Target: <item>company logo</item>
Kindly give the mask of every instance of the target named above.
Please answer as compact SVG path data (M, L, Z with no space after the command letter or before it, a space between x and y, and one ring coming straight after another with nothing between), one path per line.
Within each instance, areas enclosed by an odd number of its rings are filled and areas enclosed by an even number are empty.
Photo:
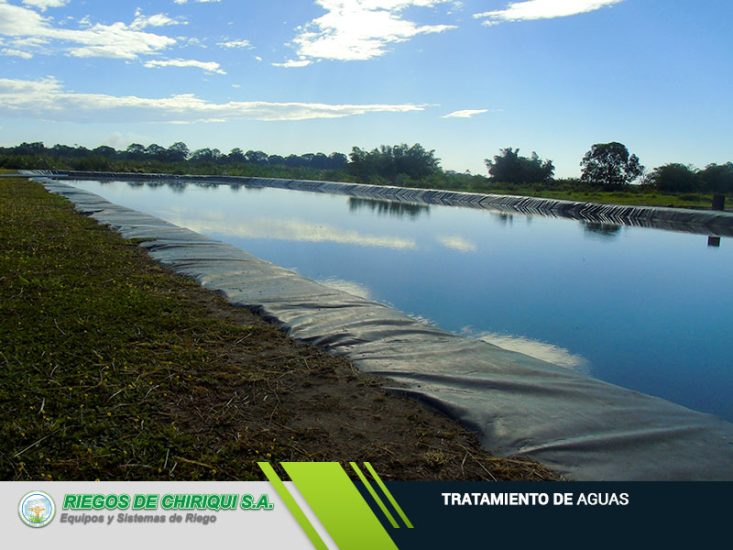
M27 525L34 528L41 528L46 526L53 520L55 513L55 505L51 497L44 492L35 491L24 496L20 502L19 507L19 515L22 521Z

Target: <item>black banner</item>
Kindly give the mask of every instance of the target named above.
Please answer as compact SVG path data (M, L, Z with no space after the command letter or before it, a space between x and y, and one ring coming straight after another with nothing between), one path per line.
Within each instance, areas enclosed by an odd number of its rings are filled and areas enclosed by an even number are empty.
M400 549L425 548L479 548L509 545L513 548L548 547L569 548L614 545L621 548L634 547L642 538L654 544L650 549L662 544L679 545L682 540L695 541L698 548L728 546L733 522L729 500L733 497L733 483L641 483L565 483L405 482L388 482L388 487L415 527L388 530Z

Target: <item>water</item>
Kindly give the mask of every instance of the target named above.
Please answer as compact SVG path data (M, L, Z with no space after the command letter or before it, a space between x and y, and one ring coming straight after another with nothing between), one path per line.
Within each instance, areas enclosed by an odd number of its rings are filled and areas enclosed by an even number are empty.
M70 182L118 204L142 211L239 247L259 257L344 290L385 303L451 331L485 339L586 373L604 380L733 420L733 369L731 337L733 326L733 242L724 238L718 247L709 247L707 236L640 228L610 226L537 216L513 215L465 208L411 205L281 189L144 185L121 182Z

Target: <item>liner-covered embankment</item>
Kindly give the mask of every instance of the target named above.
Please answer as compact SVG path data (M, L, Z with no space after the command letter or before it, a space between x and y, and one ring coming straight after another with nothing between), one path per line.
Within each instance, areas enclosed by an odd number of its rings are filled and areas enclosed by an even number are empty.
M383 376L398 383L394 389L420 399L476 430L486 448L498 453L530 456L576 480L733 480L733 424L663 400L621 388L551 364L480 341L457 336L419 322L391 308L326 287L235 248L145 214L109 203L101 197L50 179L41 179L48 190L69 198L79 211L131 238L145 239L142 244L151 256L177 272L197 279L204 287L224 293L231 303L253 309L284 326L294 337L347 356L361 370Z
M314 192L343 194L359 198L369 198L430 205L460 206L506 212L570 218L589 222L636 226L720 236L733 236L733 213L703 210L600 204L530 197L473 193L332 182L225 176L174 176L163 174L152 174L67 171L43 173L58 179L131 180L142 181L166 180L181 183L242 185L268 187Z

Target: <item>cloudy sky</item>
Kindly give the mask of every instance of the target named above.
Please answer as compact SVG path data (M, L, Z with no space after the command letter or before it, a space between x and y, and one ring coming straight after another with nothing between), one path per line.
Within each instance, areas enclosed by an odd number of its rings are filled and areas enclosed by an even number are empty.
M384 144L419 142L436 152L445 168L484 173L483 159L510 145L555 161L559 176L577 176L580 158L594 142L623 141L649 167L674 161L698 165L733 160L733 35L730 31L733 3L728 0L328 0L142 0L130 3L101 0L0 0L0 146L30 141L124 148L133 142L167 145L183 140L193 149L203 147L258 149L271 153L349 152L353 145L369 148Z

